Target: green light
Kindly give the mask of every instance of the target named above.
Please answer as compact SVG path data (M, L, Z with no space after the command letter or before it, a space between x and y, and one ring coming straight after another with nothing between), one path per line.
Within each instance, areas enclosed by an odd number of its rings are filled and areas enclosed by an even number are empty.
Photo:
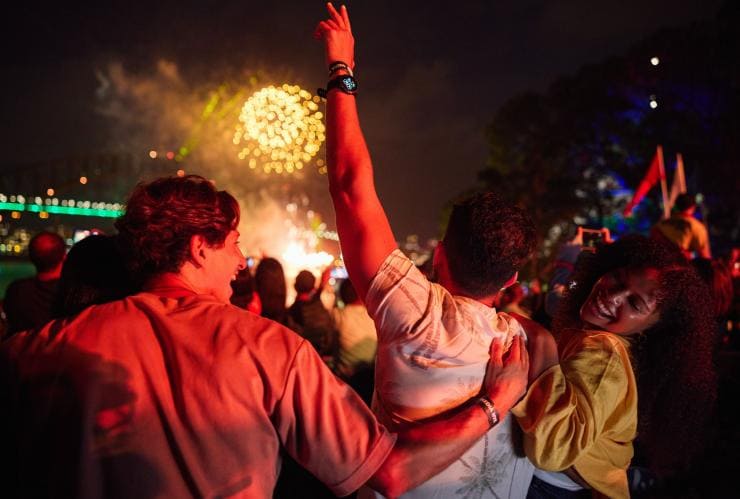
M116 218L122 215L123 210L117 210L72 207L64 206L28 204L0 202L0 210L27 211L37 213L44 211L48 213L68 215L87 216L109 218Z
M21 203L1 202L0 203L0 209L10 210L17 211L24 211L25 209L25 205Z

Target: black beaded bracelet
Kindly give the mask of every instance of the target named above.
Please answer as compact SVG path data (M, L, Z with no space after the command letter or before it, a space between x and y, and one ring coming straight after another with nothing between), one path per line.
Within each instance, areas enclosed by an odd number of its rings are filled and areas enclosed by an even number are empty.
M353 76L353 72L350 66L346 63L342 61L334 61L329 66L329 76L332 76L336 72L340 70L344 70L348 72L350 76Z

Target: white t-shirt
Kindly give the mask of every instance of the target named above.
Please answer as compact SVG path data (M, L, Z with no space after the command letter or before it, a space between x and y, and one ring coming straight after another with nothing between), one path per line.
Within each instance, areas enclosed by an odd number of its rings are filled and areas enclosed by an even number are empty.
M509 316L470 298L451 295L444 287L429 282L399 249L389 255L372 281L366 299L368 312L375 322L378 335L375 387L373 407L380 421L393 431L405 423L436 415L463 403L480 392L489 358L490 343L494 340L504 342L507 349L515 335L525 335L520 323ZM511 417L505 417L458 460L433 478L403 496L409 498L450 497L525 498L533 473L533 467L515 440L521 441L516 424Z

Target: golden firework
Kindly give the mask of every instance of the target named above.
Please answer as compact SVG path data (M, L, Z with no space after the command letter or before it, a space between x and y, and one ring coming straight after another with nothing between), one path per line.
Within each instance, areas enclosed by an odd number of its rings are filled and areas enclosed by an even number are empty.
M305 167L319 151L325 139L325 128L322 121L323 115L319 110L319 98L295 85L284 84L280 87L269 86L254 93L243 105L233 140L235 145L242 146L237 157L248 162L249 168L267 173L290 174Z

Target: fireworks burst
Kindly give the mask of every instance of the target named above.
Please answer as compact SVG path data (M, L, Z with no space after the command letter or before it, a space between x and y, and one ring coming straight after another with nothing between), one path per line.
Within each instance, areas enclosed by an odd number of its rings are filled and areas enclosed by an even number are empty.
M318 109L319 96L315 96L295 85L284 84L280 87L269 86L254 93L243 105L233 140L234 144L243 146L238 155L240 159L247 161L251 169L260 169L267 173L290 174L304 168L319 151L325 139L325 128L322 121L323 115ZM318 167L324 166L317 161Z

